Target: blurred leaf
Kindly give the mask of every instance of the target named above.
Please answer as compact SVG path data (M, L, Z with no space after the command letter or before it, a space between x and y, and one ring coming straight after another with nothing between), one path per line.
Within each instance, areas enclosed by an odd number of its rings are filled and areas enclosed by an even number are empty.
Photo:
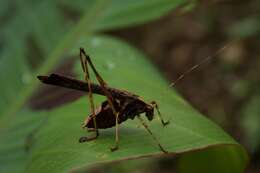
M189 0L191 1L187 2L187 5L183 5L185 6L180 10L184 13L189 12L193 10L196 6L198 3L198 1L196 0Z
M213 123L202 116L171 90L158 73L145 59L142 55L133 48L123 42L107 37L93 37L86 40L88 41L80 40L80 45L86 47L94 62L97 68L110 85L114 87L126 89L142 96L148 101L155 100L159 102L161 111L165 118L171 121L170 125L164 128L162 127L158 118L149 124L153 132L159 139L163 146L170 152L174 154L203 149L210 146L233 145L231 148L232 152L217 152L218 156L217 161L230 158L230 165L229 170L243 172L247 161L247 157L242 147L240 146L221 129ZM96 140L91 142L82 144L78 143L78 139L82 136L87 135L86 131L80 129L80 124L88 113L88 107L87 98L83 98L78 101L50 112L48 123L37 135L35 139L36 143L32 151L32 156L30 163L26 172L61 172L76 171L80 169L89 167L95 164L105 162L137 158L163 154L158 147L137 120L132 121L130 120L120 126L120 146L119 150L115 152L111 152L109 148L114 144L114 129L108 129L101 131L100 137ZM99 96L95 103L100 103L104 98ZM207 157L203 158L210 161L215 158ZM226 170L223 167L219 167L218 171ZM210 168L206 167L204 169L210 171ZM189 167L190 163L185 165ZM79 62L77 67L79 68Z
M249 81L245 80L238 80L234 82L230 88L230 90L233 96L237 98L238 99L244 98L248 95L251 88L250 89L251 85L250 85L251 83Z
M258 148L259 150L260 142L260 118L260 106L259 108L260 102L260 93L257 94L256 93L246 105L243 109L243 117L241 121L240 121L243 128L245 132L246 143L248 144L248 148L252 151L250 152L255 152Z
M9 122L9 126L8 127L5 131L0 133L1 140L0 145L0 172L13 172L11 173L19 172L23 172L27 163L28 159L28 155L30 154L31 141L32 139L31 132L38 129L44 121L46 119L43 117L47 115L39 112L33 112L28 110L24 110L19 112L20 117L13 120Z
M90 26L96 30L104 30L124 27L131 26L149 21L160 17L161 16L167 14L171 10L182 4L186 3L188 7L190 3L186 0L124 0L124 3L120 0L111 0L111 2L103 12L100 18L96 19L96 25ZM73 7L74 10L81 11L85 11L80 0L75 3L75 1L67 1L62 3L69 7Z
M252 36L260 32L260 26L259 19L255 18L248 18L246 19L240 20L229 27L227 30L228 35L235 37L244 38Z
M239 173L244 173L245 165L242 163L247 162L247 158L243 156L241 152L241 148L239 148L231 146L222 146L220 147L214 147L206 149L202 151L191 153L187 153L181 156L180 160L179 158L178 171L180 173L217 173L221 172L222 173L232 173L230 172ZM242 158L240 159L237 158Z

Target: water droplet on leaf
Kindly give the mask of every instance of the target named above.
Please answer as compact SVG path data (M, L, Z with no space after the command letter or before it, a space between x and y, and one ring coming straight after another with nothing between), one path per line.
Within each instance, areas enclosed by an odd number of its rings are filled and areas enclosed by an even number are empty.
M93 47L97 47L101 45L102 41L98 38L95 38L91 40L91 44Z
M110 61L107 61L106 63L106 67L110 70L114 69L116 65L114 65L116 64Z

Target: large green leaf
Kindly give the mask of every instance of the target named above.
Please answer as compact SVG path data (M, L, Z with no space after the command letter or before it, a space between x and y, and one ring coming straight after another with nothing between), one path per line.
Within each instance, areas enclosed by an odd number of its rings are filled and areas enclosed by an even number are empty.
M38 83L35 79L35 74L49 72L59 60L68 47L70 47L77 40L81 33L88 34L96 31L92 28L102 29L116 27L120 27L120 20L117 20L117 24L109 24L109 21L115 22L111 19L116 17L115 14L121 14L130 3L121 3L122 8L118 8L118 2L102 0L94 1L70 1L66 0L26 1L9 1L5 0L0 2L0 21L1 25L0 32L1 39L0 66L0 80L3 81L0 86L0 135L1 139L0 148L0 172L21 172L25 166L29 153L23 149L27 146L27 137L37 124L36 122L41 122L41 117L35 112L28 111L28 109L20 111L37 87ZM127 13L131 20L123 17L124 25L129 25L135 21L139 21L140 16L136 16L134 21L132 16L136 14L135 8L147 8L150 4L146 1L139 1L134 3L134 9L132 5L132 13ZM154 13L157 13L157 17L166 13L168 10L159 10L153 9L153 13L146 19L152 19L155 17ZM169 6L177 6L181 1L173 1L168 1ZM162 9L161 6L165 6L166 1L161 3L157 0L158 9ZM102 25L102 20L106 21L106 25ZM71 17L71 12L77 15ZM28 126L33 128L24 127L24 123ZM76 6L75 11L70 9ZM18 130L20 135L15 134ZM65 5L72 2L69 6ZM9 157L6 157L7 152Z
M159 103L161 111L165 118L171 122L167 127L163 128L157 118L149 124L151 129L158 138L164 147L172 154L178 154L189 151L199 150L213 146L222 148L226 153L217 152L217 157L204 157L207 161L212 162L217 158L216 162L224 159L229 160L229 167L218 167L218 172L222 172L226 170L235 170L242 173L246 163L247 157L242 147L238 144L220 128L192 108L173 91L169 88L157 71L147 62L143 56L133 48L122 42L111 38L103 37L93 37L86 40L88 41L80 40L76 47L81 46L86 47L94 62L98 70L111 86L118 88L126 89L142 96L148 101L155 100ZM99 138L95 141L87 143L78 143L78 138L87 134L85 130L80 129L81 123L89 112L87 98L83 98L78 101L64 106L48 113L49 118L48 122L35 138L35 144L32 150L32 155L30 163L26 172L66 172L88 167L97 163L137 158L163 154L158 147L137 120L132 121L130 120L120 126L120 146L119 150L115 152L111 152L109 148L114 144L114 129L103 130ZM99 96L95 103L100 103L104 98ZM202 156L194 155L194 160ZM205 167L205 170L210 171L211 167ZM225 145L231 145L225 149ZM184 166L189 167L189 163Z

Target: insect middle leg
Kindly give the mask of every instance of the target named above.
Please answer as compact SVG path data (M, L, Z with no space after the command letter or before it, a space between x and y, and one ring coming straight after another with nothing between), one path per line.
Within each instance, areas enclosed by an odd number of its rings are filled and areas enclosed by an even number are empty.
M80 51L80 55L81 65L85 75L85 79L88 85L88 89L89 89L88 95L90 103L91 113L93 117L94 126L95 127L91 130L95 132L95 136L91 137L81 137L79 140L79 142L83 142L90 141L96 139L99 135L98 128L97 130L97 125L95 117L95 108L94 103L92 90L91 86L91 82L88 68L88 62L83 57L82 51ZM83 124L83 127L87 126L86 125L86 120Z
M162 146L158 140L153 134L151 130L150 130L148 126L140 116L138 115L137 117L141 123L152 137L153 137L154 140L157 144L162 152L167 153L168 153Z
M90 58L85 52L83 48L80 48L80 51L81 55L83 54L85 58L84 60L86 60L92 69L101 87L104 92L104 93L107 98L108 103L112 110L114 115L115 115L116 126L115 147L114 145L111 149L111 151L113 151L117 150L119 146L118 147L119 141L119 129L118 118L119 112L117 112L113 103L114 100L111 93L108 91L106 82L105 82L95 68Z

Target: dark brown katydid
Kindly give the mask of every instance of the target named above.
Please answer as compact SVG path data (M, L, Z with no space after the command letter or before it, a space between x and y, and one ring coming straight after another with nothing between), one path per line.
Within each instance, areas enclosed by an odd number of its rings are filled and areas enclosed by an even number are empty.
M144 113L148 120L153 120L154 114L155 108L163 126L167 125L170 122L165 122L162 118L157 103L154 101L150 102L146 102L139 96L128 91L123 90L109 87L97 71L92 62L89 56L85 52L81 47L80 52L80 57L82 68L85 74L85 81L78 80L68 77L60 75L54 74L47 76L38 76L38 79L44 83L83 91L87 91L90 102L91 108L91 113L86 119L83 124L83 127L87 127L91 131L95 131L95 136L91 137L81 137L78 142L84 142L93 140L97 138L99 134L98 129L110 128L115 126L115 146L111 147L111 151L114 151L118 149L119 137L119 132L118 125L128 119L133 119L137 117L141 123L156 142L162 152L167 153L167 151L165 150L144 121L140 115ZM95 108L92 93L105 96L106 100L96 109ZM88 67L90 67L93 71L98 81L99 85L92 83L90 79Z
M162 152L167 153L160 143L151 131L140 115L144 113L148 120L153 120L154 114L155 108L163 126L167 125L169 122L165 122L162 117L157 104L155 101L149 102L144 101L141 97L128 91L123 90L110 87L105 82L95 68L89 56L85 52L81 47L80 52L80 56L82 68L85 74L85 81L83 81L60 75L56 74L52 74L48 76L38 76L39 80L46 84L54 85L72 89L84 91L88 92L91 108L91 113L86 119L83 124L83 127L87 127L91 131L95 131L95 136L91 137L81 137L78 142L84 142L93 140L97 138L99 134L97 129L103 129L110 128L116 126L115 146L111 148L111 151L118 149L119 137L118 124L122 123L128 119L133 119L137 117L141 123L156 142ZM204 59L199 63L190 68L186 71L174 82L170 84L171 88L187 74L191 72L207 61L216 56L225 49L229 45L227 45L219 49L213 56L209 56ZM92 93L101 95L106 96L106 100L95 110ZM94 73L99 83L100 84L95 84L90 81L88 66L90 66Z

